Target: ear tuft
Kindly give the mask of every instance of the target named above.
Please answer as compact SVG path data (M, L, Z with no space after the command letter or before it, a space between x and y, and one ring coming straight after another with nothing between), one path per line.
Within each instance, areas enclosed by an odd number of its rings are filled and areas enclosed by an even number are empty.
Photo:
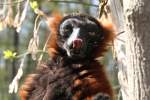
M115 28L111 20L104 18L106 19L101 19L100 22L102 26L103 26L107 33L107 40L108 42L112 42L114 40L115 36L115 31L116 33Z
M63 17L59 14L61 13L52 13L52 16L48 18L48 21L47 22L49 26L51 32L53 33L57 32L57 29L59 24Z
M95 58L100 57L102 57L104 54L113 43L115 36L115 30L113 25L112 22L106 19L101 19L103 20L98 20L102 27L103 27L104 35L104 39L101 43L99 47L95 53L95 55L94 53Z
M55 57L58 53L57 49L58 51L57 47L58 48L56 41L57 43L57 35L58 33L57 32L59 24L63 17L58 13L54 13L53 12L52 17L48 18L48 23L50 30L50 38L49 38L47 47L49 55L52 59L55 58Z

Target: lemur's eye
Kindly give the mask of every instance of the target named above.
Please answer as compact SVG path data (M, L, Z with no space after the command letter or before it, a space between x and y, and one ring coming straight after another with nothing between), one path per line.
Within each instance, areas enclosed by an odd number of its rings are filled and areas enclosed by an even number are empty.
M87 33L91 36L95 36L97 34L94 32L89 32Z
M64 33L70 33L71 35L73 28L72 30L72 26L70 25L66 25L64 28Z
M73 29L72 25L69 24L69 25L64 26L63 31L63 36L67 38L69 35L70 37L71 32L72 34Z

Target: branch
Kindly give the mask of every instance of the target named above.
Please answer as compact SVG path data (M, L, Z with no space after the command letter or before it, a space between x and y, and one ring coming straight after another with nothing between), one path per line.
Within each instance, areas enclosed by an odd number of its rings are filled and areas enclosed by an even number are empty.
M104 9L108 2L108 0L99 0L100 4L99 2L99 18L101 18L101 17L105 11Z
M49 35L44 46L42 51L44 52L40 55L40 56L38 60L38 66L41 62L43 57L43 53L46 52L46 48L48 44L50 37L50 33Z
M69 1L59 0L51 1L53 0L48 0L49 2L56 3L71 3L83 5L96 7L100 7L98 5L87 3L82 2L78 1Z
M23 72L25 61L27 55L31 53L29 52L25 52L27 53L22 54L16 57L18 58L22 57L20 65L18 69L18 71L16 75L12 81L9 85L9 92L10 94L15 93L18 91L19 80L20 80L23 74ZM46 51L40 50L36 51L39 52L44 53L42 52L46 53Z
M21 3L26 1L27 0L22 0L20 1L16 0L16 1L4 3L0 3L0 5L11 5Z

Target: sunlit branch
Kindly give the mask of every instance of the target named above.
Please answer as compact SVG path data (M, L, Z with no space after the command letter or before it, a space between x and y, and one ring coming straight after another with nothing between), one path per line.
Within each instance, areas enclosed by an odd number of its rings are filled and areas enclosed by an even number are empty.
M16 1L4 3L0 3L0 5L12 5L24 2L27 0L19 0L21 1L16 0Z
M47 0L50 2L57 3L68 3L79 4L88 6L99 7L98 5L87 3L82 2L78 1L70 1L58 0L53 0L55 1L51 0Z

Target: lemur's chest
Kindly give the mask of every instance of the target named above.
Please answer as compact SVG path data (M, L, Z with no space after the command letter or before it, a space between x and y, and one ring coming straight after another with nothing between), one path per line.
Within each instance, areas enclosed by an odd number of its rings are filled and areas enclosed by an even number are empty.
M49 87L49 91L51 91L51 100L60 100L58 99L62 98L62 100L72 100L69 98L71 98L73 94L73 90L74 86L73 85L74 81L77 76L78 75L74 73L70 70L64 69L59 70L61 69L56 69L56 70L49 78L48 76L49 80L48 87Z
M77 92L80 91L81 91L83 84L78 81L82 78L86 76L83 75L87 74L87 72L83 67L85 66L82 66L74 64L74 65L61 66L62 67L58 66L53 66L49 67L49 69L45 72L46 76L48 74L47 78L48 80L47 84L48 84L46 88L50 88L48 89L50 94L51 94L49 98L51 99L49 100L59 100L61 97L61 100L72 100L72 99ZM45 80L41 81L44 82L44 81Z

